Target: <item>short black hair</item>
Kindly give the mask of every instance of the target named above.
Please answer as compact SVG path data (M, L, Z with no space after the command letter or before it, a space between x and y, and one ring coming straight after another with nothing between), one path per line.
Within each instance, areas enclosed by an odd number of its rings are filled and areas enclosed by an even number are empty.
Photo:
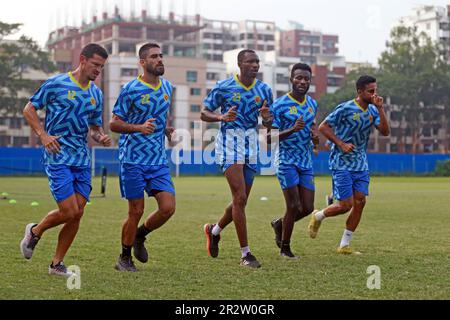
M90 43L83 47L81 54L82 55L89 59L90 58L91 58L96 54L100 56L105 59L109 58L108 57L108 54L105 48L95 43Z
M255 54L257 53L253 50L249 49L243 49L245 50L241 50L238 54L237 59L238 63L242 62L242 60L243 60L246 53L251 53Z
M356 83L356 89L359 90L364 90L366 86L366 85L377 82L376 81L376 78L373 77L368 75L362 75L364 76L360 76Z
M310 72L312 75L312 70L310 66L304 63L297 63L292 67L291 72L291 78L293 78L295 69L296 70L302 70Z
M160 46L156 43L145 43L139 50L139 58L141 59L145 59L147 57L148 51L152 48L160 48Z

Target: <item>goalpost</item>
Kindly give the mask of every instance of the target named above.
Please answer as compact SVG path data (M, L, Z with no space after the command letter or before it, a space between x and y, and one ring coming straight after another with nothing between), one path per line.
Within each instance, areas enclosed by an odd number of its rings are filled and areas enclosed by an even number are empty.
M101 184L101 193L102 197L106 197L106 181L108 169L114 173L113 169L118 170L119 166L118 153L118 147L111 147L96 146L92 147L91 160L91 173L92 177L96 176L99 171L102 177Z

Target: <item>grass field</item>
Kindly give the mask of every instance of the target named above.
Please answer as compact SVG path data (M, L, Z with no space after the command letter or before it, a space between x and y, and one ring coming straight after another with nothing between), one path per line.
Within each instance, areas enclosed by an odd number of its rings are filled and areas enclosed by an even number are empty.
M6 200L0 200L0 299L281 299L450 299L450 178L396 178L374 177L363 218L351 244L363 255L342 256L335 253L345 224L345 215L324 221L317 238L313 240L307 236L307 218L296 224L291 245L294 252L301 256L300 261L285 261L278 256L270 221L284 212L284 201L277 180L273 177L257 177L247 209L250 248L263 265L261 269L249 270L239 266L240 251L233 224L223 231L219 258L213 259L207 256L202 228L205 222L216 222L230 198L225 179L221 177L184 177L175 179L177 194L177 211L170 221L160 229L151 234L147 244L151 260L145 265L137 263L140 273L118 273L113 268L120 250L121 224L127 212L127 203L119 197L118 178L108 178L107 198L94 198L86 210L78 235L65 260L66 265L78 265L81 270L81 290L67 290L65 279L47 275L47 268L54 251L59 228L48 231L38 245L32 260L27 261L20 255L19 246L25 224L37 222L55 205L49 191L46 178L0 178L0 192L8 192L18 203L11 204ZM375 264L381 268L381 289L369 290L366 285L368 277L367 268ZM330 185L330 177L317 177L316 207L322 207ZM99 195L100 179L95 179L93 195ZM155 207L154 199L146 201L147 213ZM36 207L29 206L33 200L41 204ZM260 201L261 196L269 197L268 201Z

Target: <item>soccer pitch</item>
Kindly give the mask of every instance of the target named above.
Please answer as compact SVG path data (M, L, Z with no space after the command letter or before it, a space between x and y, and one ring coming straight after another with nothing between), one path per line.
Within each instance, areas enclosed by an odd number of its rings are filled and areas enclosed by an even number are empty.
M113 269L120 250L121 225L127 213L127 202L119 197L118 177L108 177L107 198L93 198L91 205L87 207L77 236L65 259L66 265L78 265L81 271L81 289L68 290L65 279L47 275L47 269L55 248L58 228L48 231L36 248L33 258L29 262L20 255L19 246L25 224L38 221L56 206L50 194L46 178L0 178L0 192L9 192L9 199L17 199L17 204L10 204L8 200L0 200L0 299L256 299L292 300L309 299L450 299L450 256L449 252L450 218L450 178L372 177L370 192L360 225L353 238L351 245L363 255L342 256L335 252L343 231L346 215L325 220L316 239L310 239L306 232L309 217L295 224L291 247L301 258L297 261L286 261L279 257L270 222L273 218L284 214L284 200L276 177L257 177L247 207L249 243L252 251L262 264L262 269L250 270L239 266L240 253L234 224L223 230L219 257L214 259L207 256L203 228L204 223L216 223L230 199L230 193L224 177L183 177L174 179L177 193L177 211L167 224L150 234L146 243L150 256L148 264L136 263L139 273L120 273ZM323 208L325 194L330 191L331 177L316 177L316 208ZM366 285L371 274L367 272L369 266L378 266L380 271L381 289L369 289ZM146 203L146 214L155 208L155 201L149 198ZM93 195L99 195L100 180L95 178ZM40 206L30 206L31 201L38 201ZM261 201L260 197L267 197L268 201Z

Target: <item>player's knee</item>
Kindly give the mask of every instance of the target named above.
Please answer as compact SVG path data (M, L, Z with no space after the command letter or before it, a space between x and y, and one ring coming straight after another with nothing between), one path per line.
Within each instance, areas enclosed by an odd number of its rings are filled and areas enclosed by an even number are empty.
M162 216L163 216L167 219L171 217L175 212L175 204L166 204L160 208L160 212Z
M347 201L340 201L338 205L339 205L341 213L345 213L351 210L353 206L353 201L351 200Z
M133 210L129 210L128 217L129 220L135 220L139 221L141 218L144 212L143 209L137 208L133 208Z
M293 201L287 205L288 213L290 213L296 215L297 215L298 212L302 210L302 207L300 203L301 202Z
M235 195L234 194L233 201L234 205L236 205L240 207L245 207L247 203L247 195L244 193L239 193Z
M71 220L77 221L81 220L82 217L84 213L84 209L78 209L73 212Z
M304 204L303 207L303 211L302 209L303 215L304 216L306 216L313 212L314 208L314 205L312 204Z
M364 207L366 203L366 201L365 197L361 197L363 198L355 198L354 201L355 205L359 206L360 207Z

